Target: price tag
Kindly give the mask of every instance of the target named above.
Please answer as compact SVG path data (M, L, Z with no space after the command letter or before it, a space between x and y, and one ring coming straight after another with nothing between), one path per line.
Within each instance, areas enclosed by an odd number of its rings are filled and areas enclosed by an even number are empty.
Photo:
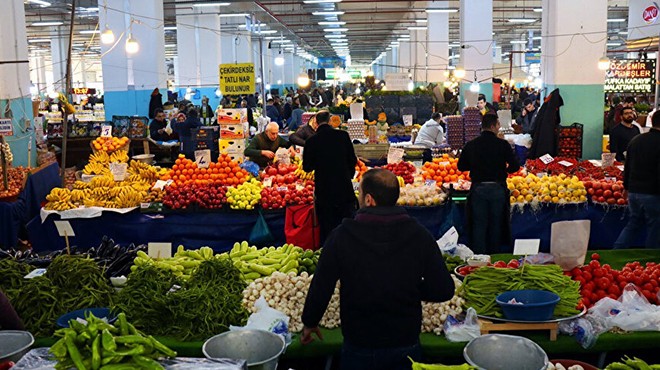
M304 186L300 184L296 184L296 189L297 191L301 191L305 189L305 187Z
M426 181L425 179L425 186L434 187L436 187L436 183L437 184L435 180L431 180L427 179Z
M128 165L127 163L122 163L112 162L109 166L111 172L115 181L123 181L126 177Z
M279 191L286 191L289 189L285 186L280 186L276 189Z
M208 167L211 162L211 153L210 149L205 149L201 150L196 150L194 154L195 154L195 161L197 164L199 168L208 168Z
M613 166L615 159L616 156L615 153L602 153L601 158L601 163L602 167L608 167Z
M54 223L57 229L59 236L64 237L66 236L71 237L75 236L75 234L69 221L54 221Z
M172 243L148 243L148 255L152 258L171 258L172 254Z
M272 185L272 181L273 181L272 177L268 177L263 180L262 183L264 187L271 187Z
M621 171L624 171L624 166L622 165L617 166L615 167Z
M110 125L102 125L101 130L101 137L112 137L112 126Z
M352 182L354 192L355 191L359 191L359 189L360 183L358 182Z
M148 209L150 207L151 203L146 203L142 202L144 203L140 203L140 208L143 209Z
M612 182L616 182L617 180L617 178L615 177L604 177L604 180L607 181Z
M546 174L548 173L542 172L538 173L535 175L539 178L542 178L548 175Z
M554 161L554 158L548 154L545 154L539 158L543 163L547 165L548 164Z
M559 161L558 163L566 167L574 166L573 165L573 163L567 161L561 160L563 161Z
M405 126L412 126L413 124L413 115L403 115L402 118L404 125Z
M388 151L387 160L388 164L392 163L396 163L400 162L403 158L405 151L403 148L390 147Z
M46 273L47 269L43 268L39 268L32 270L30 273L24 276L25 279L30 279L44 275Z
M442 167L450 166L450 162L446 161L441 161L443 162L439 162L438 164L441 168Z
M540 245L540 239L516 239L514 244L514 248L513 255L533 255L538 254L539 249Z
M8 119L0 119L0 136L12 136L13 134L13 127L12 120L7 118Z

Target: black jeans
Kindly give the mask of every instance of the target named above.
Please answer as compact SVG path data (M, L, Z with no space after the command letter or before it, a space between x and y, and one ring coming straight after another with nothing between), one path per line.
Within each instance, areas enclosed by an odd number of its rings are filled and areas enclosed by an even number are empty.
M409 357L418 362L421 361L422 353L420 343L410 346L393 348L371 349L356 347L344 342L341 352L341 370L409 370L411 367L411 361L407 358Z
M469 247L477 254L490 254L499 252L502 241L502 230L504 210L508 206L506 188L499 184L495 183L483 183L479 184L473 184L470 194L471 228L470 241Z
M356 208L356 202L335 204L330 204L318 202L315 202L315 209L320 228L320 232L321 246L323 244L330 233L338 226L339 226L344 218L353 218Z

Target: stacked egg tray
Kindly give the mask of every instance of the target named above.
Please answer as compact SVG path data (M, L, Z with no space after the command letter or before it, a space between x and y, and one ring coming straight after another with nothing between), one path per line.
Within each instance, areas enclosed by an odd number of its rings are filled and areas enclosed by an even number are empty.
M366 139L365 128L365 120L349 119L346 124L349 135L351 140L362 140Z
M476 107L467 107L463 110L464 132L464 137L465 143L479 136L481 132L481 124L482 116L480 110Z
M447 124L447 142L450 147L455 150L461 149L465 143L464 138L463 117L459 115L454 115L450 116L446 116L445 120Z

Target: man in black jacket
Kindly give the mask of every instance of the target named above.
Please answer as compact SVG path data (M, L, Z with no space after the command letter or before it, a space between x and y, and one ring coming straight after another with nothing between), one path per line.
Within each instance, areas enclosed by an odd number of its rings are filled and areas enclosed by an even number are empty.
M520 166L508 142L497 137L500 127L498 116L493 114L486 114L482 119L482 134L466 144L458 161L458 170L463 171L470 171L472 183L468 199L468 227L470 231L470 248L476 253L486 254L498 253L501 246L510 244L509 236L510 226L508 214L510 206L509 197L506 181L508 173L515 173Z
M306 140L303 156L303 169L307 172L315 171L315 208L320 226L321 242L325 240L331 231L346 217L352 217L356 207L356 199L351 180L354 176L357 160L351 140L347 132L333 129L328 123L330 114L326 110L316 114L318 127L315 135Z
M312 120L310 119L309 123L298 128L295 133L290 135L289 140L292 144L303 147L305 146L307 140L316 134L316 131L318 127L318 123L316 119ZM323 122L326 124L329 122Z
M344 219L342 224L331 233L325 245L307 296L302 316L304 327L301 342L306 344L312 341L312 332L322 339L318 326L339 279L341 284L340 297L341 328L344 339L341 356L341 370L369 370L410 369L409 355L415 361L421 361L421 350L419 342L422 316L421 301L442 302L452 298L455 287L433 236L402 208L395 205L399 195L399 185L395 175L385 169L375 169L364 173L360 186L360 209L354 219Z
M627 148L627 157L624 169L624 187L628 192L630 219L614 244L614 249L630 248L637 239L646 225L647 238L645 244L645 248L660 248L660 114L656 112L652 117L652 127L648 133L639 135L631 140Z

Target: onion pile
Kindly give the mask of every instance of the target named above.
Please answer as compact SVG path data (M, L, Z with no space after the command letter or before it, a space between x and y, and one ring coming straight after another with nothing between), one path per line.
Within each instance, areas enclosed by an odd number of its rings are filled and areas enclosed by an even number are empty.
M442 332L444 323L448 316L451 315L455 317L463 312L463 305L465 301L463 298L455 294L450 301L442 302L422 302L422 332L428 333L432 332L439 336ZM455 286L457 290L462 283L452 274Z

